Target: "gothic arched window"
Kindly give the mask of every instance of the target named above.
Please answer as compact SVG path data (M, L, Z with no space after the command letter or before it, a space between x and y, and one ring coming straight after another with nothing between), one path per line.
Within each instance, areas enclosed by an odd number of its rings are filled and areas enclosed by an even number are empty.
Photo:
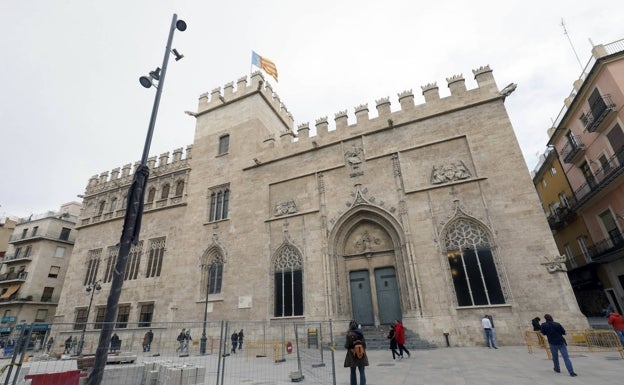
M181 180L177 182L175 192L175 196L178 197L182 196L183 195L184 187L184 182L185 181Z
M170 185L169 184L165 184L162 189L161 194L161 199L167 199L169 195L170 187Z
M204 260L202 266L202 273L201 292L205 297L207 288L208 290L208 294L216 294L221 293L222 287L223 264L224 258L220 251L215 247L210 250L204 257Z
M275 260L274 269L274 316L279 317L298 316L303 315L303 265L301 257L294 248L287 246L282 248Z
M147 203L152 203L154 200L156 192L156 189L153 187L151 187L148 192L147 201Z
M460 306L474 306L498 304L504 304L505 300L487 233L483 226L467 219L458 219L449 226L446 234L445 243L450 269L458 304Z

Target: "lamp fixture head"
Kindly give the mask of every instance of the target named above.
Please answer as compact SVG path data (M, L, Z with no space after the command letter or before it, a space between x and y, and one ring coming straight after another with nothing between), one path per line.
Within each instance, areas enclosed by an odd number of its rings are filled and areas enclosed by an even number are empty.
M178 61L184 57L184 55L179 53L177 50L178 49L173 49L172 52L173 53L175 57L175 61Z
M177 29L182 32L183 30L184 32L187 28L187 24L182 20L177 20L176 25L176 29Z
M141 76L139 79L141 85L146 88L150 88L153 85L151 79L147 76Z
M150 77L155 80L157 81L160 80L160 71L161 71L160 67L158 67L153 71L149 72Z

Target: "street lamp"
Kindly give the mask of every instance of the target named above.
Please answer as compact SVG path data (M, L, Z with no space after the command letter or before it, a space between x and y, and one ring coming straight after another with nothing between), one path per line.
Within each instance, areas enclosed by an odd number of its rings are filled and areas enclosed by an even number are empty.
M108 349L121 294L124 279L123 275L125 271L131 247L139 242L140 227L143 210L144 195L149 173L147 162L161 95L163 88L170 53L174 54L176 61L183 57L177 50L172 50L172 43L175 30L185 31L188 25L182 20L178 20L177 15L173 14L163 61L160 71L156 70L150 73L150 78L144 77L139 79L141 85L148 88L154 85L157 89L154 101L141 161L135 173L127 195L127 205L119 247L118 255L113 274L110 291L104 316L104 322L101 330L93 368L87 382L88 385L101 385L108 354ZM151 81L157 81L157 86Z
M200 341L200 354L203 355L206 353L207 338L206 335L206 327L207 319L208 303L210 287L210 283L211 273L213 268L213 264L202 264L202 270L207 270L208 272L206 282L206 291L205 306L202 335Z
M90 299L86 314L86 319L82 331L80 340L78 345L77 354L79 356L81 356L84 345L84 339L90 312L91 310L93 299L95 293L100 291L101 289L100 281L96 281L89 284L85 289L87 295L90 295Z

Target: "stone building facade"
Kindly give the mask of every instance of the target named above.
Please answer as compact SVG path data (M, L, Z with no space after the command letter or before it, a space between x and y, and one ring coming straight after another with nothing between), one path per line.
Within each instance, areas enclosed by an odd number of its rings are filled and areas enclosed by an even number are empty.
M519 343L532 318L548 311L571 328L588 326L578 308L503 104L513 87L499 91L489 66L472 71L479 87L468 90L462 75L447 78L450 96L441 97L436 82L422 87L425 103L416 104L411 90L398 93L399 105L393 110L388 97L376 100L376 116L370 116L367 103L356 107L354 122L350 123L347 111L336 112L332 129L326 116L315 120L315 135L310 135L310 123L295 125L292 116L259 72L200 96L198 110L190 113L197 119L193 147L152 158L140 242L130 255L118 313L131 322L202 320L207 291L211 319L250 320L358 320L365 325L382 325L399 318L422 338L441 345L447 332L455 345L483 344L480 318L485 314L493 315L500 343ZM83 289L86 283L101 280L105 293L110 287L110 270L115 261L124 211L123 203L132 175L131 165L92 177L87 187L72 263L56 319L60 322L76 322L76 313L87 307L85 298L69 294ZM106 296L95 296L92 323L106 305Z

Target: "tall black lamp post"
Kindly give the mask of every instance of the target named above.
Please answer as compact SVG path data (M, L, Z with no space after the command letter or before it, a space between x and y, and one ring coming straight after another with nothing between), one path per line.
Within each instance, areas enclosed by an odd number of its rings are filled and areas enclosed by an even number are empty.
M103 326L101 331L93 368L87 382L88 385L100 385L102 380L108 353L108 348L117 311L123 283L123 276L126 268L128 256L132 245L138 243L139 239L140 226L143 210L144 194L149 174L149 169L147 165L147 161L165 78L170 53L174 54L176 62L184 57L176 49L172 49L172 41L175 30L185 31L187 27L186 22L177 19L177 15L173 14L162 66L150 72L149 76L142 76L139 80L141 85L147 88L154 86L157 90L154 101L147 134L140 164L135 172L134 177L127 196L127 205L119 247L118 256L113 274L110 292L105 313Z
M207 314L208 310L208 304L210 288L210 281L213 264L202 264L202 270L207 271L206 290L205 307L203 324L203 328L202 335L200 341L200 354L203 355L206 353L207 338L206 333Z
M100 281L89 283L85 289L85 290L88 295L90 295L90 299L86 314L86 317L77 349L77 355L81 355L83 350L84 344L84 340L87 326L90 312L91 310L93 299L95 293L100 291L101 289Z

